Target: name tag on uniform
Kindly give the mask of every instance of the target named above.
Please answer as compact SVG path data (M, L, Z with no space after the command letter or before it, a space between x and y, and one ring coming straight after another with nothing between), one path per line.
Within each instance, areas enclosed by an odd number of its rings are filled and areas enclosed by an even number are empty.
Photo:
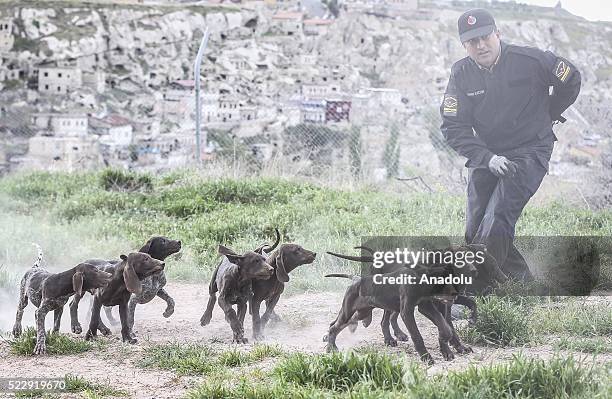
M484 94L485 92L484 88L483 90L478 90L473 92L469 92L465 94L469 97L472 97Z

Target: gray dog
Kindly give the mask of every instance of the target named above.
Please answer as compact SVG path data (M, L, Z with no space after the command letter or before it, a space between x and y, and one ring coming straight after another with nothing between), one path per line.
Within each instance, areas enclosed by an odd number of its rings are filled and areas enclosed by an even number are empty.
M30 300L38 309L35 313L37 332L37 340L33 354L44 354L46 351L45 330L44 326L46 314L54 310L54 332L59 331L63 307L72 294L82 295L84 291L92 292L96 289L106 286L111 281L112 275L99 269L94 265L82 263L64 272L53 274L40 267L43 256L41 248L37 245L39 254L36 262L23 276L20 286L20 299L17 310L15 324L13 328L13 336L18 337L22 331L21 322L24 309Z

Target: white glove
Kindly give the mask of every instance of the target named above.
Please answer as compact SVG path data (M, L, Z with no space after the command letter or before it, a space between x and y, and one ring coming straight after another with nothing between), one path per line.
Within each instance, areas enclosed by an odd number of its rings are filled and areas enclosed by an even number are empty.
M509 160L503 156L494 155L490 160L488 166L489 170L494 174L499 177L505 177L503 176L513 177L517 173L518 169L518 165L514 162Z

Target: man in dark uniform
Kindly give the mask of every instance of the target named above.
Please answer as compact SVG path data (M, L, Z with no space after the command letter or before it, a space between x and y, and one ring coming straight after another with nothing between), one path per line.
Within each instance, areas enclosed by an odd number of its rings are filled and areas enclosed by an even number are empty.
M555 137L552 128L554 122L566 120L560 115L576 100L581 84L581 76L575 66L565 59L537 48L515 46L501 41L493 16L485 9L473 9L461 15L458 21L459 38L469 55L454 64L440 111L443 119L441 130L449 145L461 155L468 159L469 177L467 192L466 231L466 242L485 244L507 276L530 281L533 277L525 261L513 243L516 223L525 205L538 189L547 171Z

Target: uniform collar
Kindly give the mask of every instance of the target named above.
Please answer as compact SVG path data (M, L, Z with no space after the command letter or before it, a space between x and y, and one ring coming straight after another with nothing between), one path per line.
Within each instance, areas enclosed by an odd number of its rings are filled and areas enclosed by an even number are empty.
M489 67L484 67L479 64L475 61L472 60L480 70L486 71L490 73L492 73L496 66L499 64L502 57L503 53L505 53L506 46L504 42L500 41L500 52L494 63Z

